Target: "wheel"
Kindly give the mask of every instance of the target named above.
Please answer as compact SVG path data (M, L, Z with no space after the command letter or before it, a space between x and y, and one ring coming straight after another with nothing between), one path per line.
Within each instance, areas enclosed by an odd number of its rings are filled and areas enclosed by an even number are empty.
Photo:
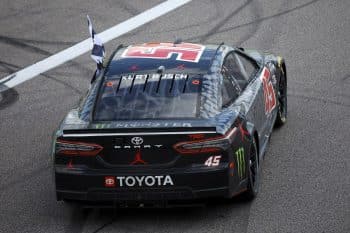
M282 69L277 96L278 100L278 110L276 119L275 124L276 127L279 127L286 123L287 117L287 81L285 73Z
M257 195L259 190L260 176L258 153L255 139L253 139L253 143L252 144L251 149L248 160L248 179L247 190L244 194L244 195L247 200L251 200L255 198Z

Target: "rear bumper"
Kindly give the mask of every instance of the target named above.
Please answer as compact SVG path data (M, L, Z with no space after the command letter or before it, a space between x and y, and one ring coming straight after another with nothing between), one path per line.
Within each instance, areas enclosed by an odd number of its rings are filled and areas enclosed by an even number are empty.
M210 189L204 190L199 190L181 189L177 188L167 190L165 189L144 189L136 190L138 189L123 191L116 189L111 190L101 189L91 189L86 192L81 192L69 190L56 190L58 200L66 199L68 200L91 201L101 202L108 201L118 202L133 201L150 201L154 202L161 201L189 200L199 199L213 197L227 197L228 191L228 187L223 187L221 188Z
M134 172L126 171L113 172L71 169L56 167L55 172L56 191L58 200L66 199L73 200L100 202L101 201L111 201L116 202L135 201L139 202L144 201L160 201L183 200L191 200L212 197L229 197L231 192L229 187L230 181L229 171L227 165L223 164L223 166L212 168L207 167L183 169L151 169ZM136 176L140 177L153 176L166 176L171 176L173 185L169 183L158 185L158 181L154 186L138 185L127 187L124 183L121 188L117 178L115 187L105 187L105 177L121 177Z

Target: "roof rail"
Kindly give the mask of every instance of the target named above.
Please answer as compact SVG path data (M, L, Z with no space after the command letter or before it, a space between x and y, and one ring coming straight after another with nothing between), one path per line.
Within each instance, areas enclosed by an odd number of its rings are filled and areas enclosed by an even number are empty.
M113 51L111 55L108 59L103 65L103 66L105 69L104 75L108 69L109 66L112 60L115 55L120 49L126 47L122 44L119 44L121 45L117 45L119 46Z

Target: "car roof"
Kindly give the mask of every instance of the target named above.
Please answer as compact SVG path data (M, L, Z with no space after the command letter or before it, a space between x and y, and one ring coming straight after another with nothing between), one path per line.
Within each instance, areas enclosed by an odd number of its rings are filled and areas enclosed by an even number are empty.
M214 57L218 47L218 45L207 45L187 43L180 43L176 44L167 42L163 43L157 43L148 43L132 45L125 47L119 48L112 57L106 71L106 77L111 77L123 74L138 73L147 74L156 73L161 67L164 73L177 73L198 74L207 73L211 65L213 57Z

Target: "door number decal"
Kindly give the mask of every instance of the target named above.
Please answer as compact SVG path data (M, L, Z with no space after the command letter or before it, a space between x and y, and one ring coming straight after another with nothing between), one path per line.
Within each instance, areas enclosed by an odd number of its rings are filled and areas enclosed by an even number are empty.
M222 155L218 155L216 156L211 156L206 160L204 164L209 167L218 166L220 164L221 156Z
M270 71L265 67L263 70L262 74L260 77L261 80L263 84L264 97L265 103L265 113L266 115L271 113L271 112L276 106L276 97L274 88L272 84L270 75Z

